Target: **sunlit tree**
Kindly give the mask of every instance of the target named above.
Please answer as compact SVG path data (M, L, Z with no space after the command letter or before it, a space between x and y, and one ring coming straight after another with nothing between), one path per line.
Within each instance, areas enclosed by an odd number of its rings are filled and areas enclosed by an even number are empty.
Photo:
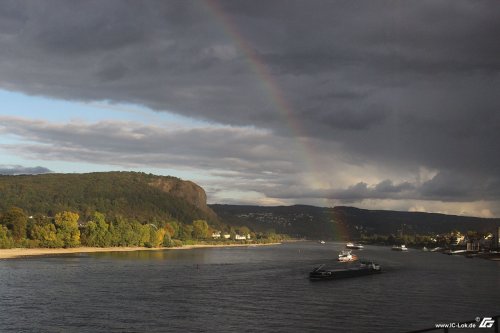
M209 228L207 222L204 220L195 220L197 221L193 221L193 237L196 239L205 239L209 237L210 236L209 232Z
M56 228L54 224L50 223L46 224L36 224L32 227L31 234L32 239L38 243L38 246L43 247L55 248L56 247L63 247L64 243L62 239L58 237Z
M167 234L166 230L163 228L159 228L155 230L154 230L150 238L150 242L152 247L159 247L163 245L165 237Z
M106 222L104 214L98 212L94 212L92 216L92 220L88 222L86 227L82 235L82 244L89 246L102 247L106 247L111 245L111 236L110 227L108 223Z
M79 215L75 213L66 211L61 213L56 214L54 222L57 230L57 237L62 243L62 247L75 247L80 245L80 232L78 228L78 223Z

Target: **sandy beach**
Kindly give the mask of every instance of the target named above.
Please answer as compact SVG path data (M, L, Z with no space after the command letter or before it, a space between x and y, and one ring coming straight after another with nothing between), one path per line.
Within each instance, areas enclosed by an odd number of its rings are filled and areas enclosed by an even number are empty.
M178 250L187 250L197 248L233 247L263 246L272 245L277 245L282 243L271 243L267 244L222 244L212 245L208 244L190 245L186 245L181 247L161 248L131 247L107 247L103 248L99 247L88 247L66 248L24 248L0 249L0 259L7 259L27 257L35 256L52 255L78 253L112 252L146 251Z

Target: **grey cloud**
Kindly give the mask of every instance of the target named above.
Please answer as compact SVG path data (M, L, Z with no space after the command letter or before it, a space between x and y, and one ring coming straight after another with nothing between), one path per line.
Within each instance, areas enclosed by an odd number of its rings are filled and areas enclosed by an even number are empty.
M100 70L96 73L97 77L103 81L115 81L121 79L126 74L127 70L126 66L125 66L121 64L112 64Z
M425 200L447 202L462 202L489 201L496 201L500 200L500 177L492 177L472 178L465 174L456 174L449 172L440 172L431 179L422 184L406 182L395 184L390 180L385 180L373 186L369 186L365 183L361 182L346 189L336 191L331 194L331 198L340 200L351 201L357 201L367 199Z
M430 180L422 184L420 190L421 196L429 200L454 201L464 202L482 200L486 201L495 200L500 200L500 176L489 176L485 175L472 177L467 174L459 174L449 171L445 171L439 173Z
M0 132L13 134L22 139L23 143L13 145L5 144L0 147L21 154L42 159L81 161L129 166L147 166L189 168L196 168L209 171L224 170L239 172L247 177L265 176L267 171L277 174L294 174L304 167L299 163L291 162L289 153L294 151L288 145L286 140L271 137L269 133L256 130L228 128L203 128L179 129L122 122L101 122L93 124L77 123L60 124L9 117L0 117ZM279 149L284 145L288 149Z
M481 177L450 171L441 171L425 182L411 181L396 182L386 179L374 185L362 181L346 187L324 187L320 189L303 183L301 175L308 167L303 163L297 162L293 145L288 140L274 136L268 132L252 129L230 128L201 128L181 129L122 122L76 123L61 124L8 117L0 117L0 132L16 135L21 143L0 145L0 148L28 158L109 164L130 168L147 166L152 167L203 170L216 179L204 180L203 184L212 195L230 189L246 192L262 193L268 198L283 200L297 200L301 202L327 199L344 203L353 203L365 200L427 200L447 202L459 202L500 201L500 178L485 175ZM52 171L42 167L28 168L17 166L2 166L0 170L1 174L43 173Z
M390 180L385 180L375 185L375 190L382 193L399 193L403 191L406 191L413 190L415 186L408 182L404 182L399 184L394 185L392 181Z
M364 200L410 200L452 202L474 202L481 201L494 202L500 200L500 177L491 178L471 178L466 175L460 174L452 174L448 172L441 172L429 180L421 184L407 181L399 183L395 183L388 179L382 181L376 184L368 184L365 182L359 182L345 188L327 189L302 188L292 184L274 186L268 189L264 189L264 193L270 197L285 198L287 199L326 198L344 203L360 202Z

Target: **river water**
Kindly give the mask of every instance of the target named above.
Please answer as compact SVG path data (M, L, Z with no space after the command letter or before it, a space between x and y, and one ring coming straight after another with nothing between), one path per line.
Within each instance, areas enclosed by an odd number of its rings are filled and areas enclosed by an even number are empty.
M383 274L341 280L312 282L307 279L308 273L318 264L327 263L338 266L334 259L345 244L338 243L295 242L275 246L181 250L117 252L0 260L0 332L399 332L430 327L437 323L455 322L500 314L500 262L424 252L412 249L407 253L392 251L386 247L368 246L357 253L360 258L374 260L382 266Z

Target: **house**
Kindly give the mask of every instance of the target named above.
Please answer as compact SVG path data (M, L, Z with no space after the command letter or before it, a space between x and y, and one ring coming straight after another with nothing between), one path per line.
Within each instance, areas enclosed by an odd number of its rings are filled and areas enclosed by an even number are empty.
M220 231L216 231L212 233L212 238L215 239L220 239L221 237L221 233Z
M251 239L251 235L250 234L244 235L242 235L236 234L235 237L236 240L249 240Z

